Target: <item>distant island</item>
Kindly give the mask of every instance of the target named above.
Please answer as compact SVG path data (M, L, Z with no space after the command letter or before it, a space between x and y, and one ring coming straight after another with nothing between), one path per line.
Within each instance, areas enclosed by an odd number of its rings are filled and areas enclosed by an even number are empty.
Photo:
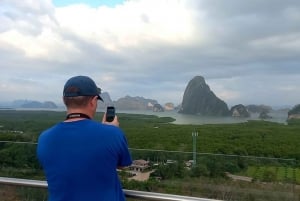
M213 91L211 91L209 86L206 84L205 79L201 76L196 76L191 80L190 80L185 90L183 98L181 107L179 111L180 113L187 114L196 114L206 116L229 116L230 112L226 103L215 95Z
M108 92L104 92L100 95L105 102L99 102L99 107L102 108L112 104L119 110L149 110L154 112L175 111L184 114L207 116L230 116L236 118L248 118L254 113L259 114L259 119L268 119L273 117L268 114L275 110L270 106L261 104L259 105L252 104L248 105L244 105L241 103L233 106L229 108L226 102L218 97L210 88L208 84L205 81L204 77L198 75L192 78L188 83L184 92L181 103L178 106L171 102L168 102L164 104L160 104L157 100L146 98L139 96L134 97L127 95L116 100L111 100L110 96ZM53 109L62 108L64 105L58 105L51 101L46 101L42 102L34 100L15 100L12 102L0 103L0 108L3 109L24 108L29 109ZM300 103L299 105L294 106L292 110L288 108L283 108L288 113L288 119L300 118Z
M10 108L10 109L17 108L26 108L30 109L37 108L51 109L55 109L59 107L54 103L55 102L49 101L41 102L33 100L16 100L11 103L10 104L6 103L6 106L2 106L1 109Z

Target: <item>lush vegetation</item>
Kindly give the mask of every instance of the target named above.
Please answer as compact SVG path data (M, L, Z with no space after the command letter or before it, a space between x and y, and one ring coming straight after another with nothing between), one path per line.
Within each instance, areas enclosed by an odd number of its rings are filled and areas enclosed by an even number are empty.
M292 110L289 111L288 114L289 115L296 114L300 114L300 104L295 105L292 109Z
M192 132L196 131L198 132L197 143L197 151L204 153L213 153L230 154L245 155L299 159L300 155L300 149L299 126L295 125L291 126L264 121L252 121L238 124L198 125L176 125L170 124L148 123L144 124L137 121L137 127L127 127L125 123L123 127L129 140L129 145L133 148L158 149L184 151L192 151Z
M174 119L167 117L159 117L151 115L125 114L118 114L120 125L127 136L133 159L141 159L150 160L155 170L148 181L142 182L126 180L126 174L121 174L124 188L131 189L209 197L221 199L228 199L227 194L224 198L219 196L222 191L218 188L222 185L226 186L230 185L232 189L237 188L243 191L243 186L234 186L241 185L228 180L228 173L250 177L255 181L272 182L273 188L277 188L276 182L282 182L290 184L300 183L300 170L299 166L300 148L300 141L299 134L300 125L296 120L288 125L263 121L251 121L237 124L189 125L176 125L171 123ZM0 159L1 176L6 176L37 179L45 179L36 159L35 148L38 136L45 129L63 120L65 116L65 112L43 111L26 111L0 110ZM193 159L193 145L192 132L197 132L197 165L187 168L186 161ZM259 188L265 188L254 183L246 185L255 191ZM230 193L231 198L243 197L242 192ZM238 200L254 200L250 195ZM103 114L99 113L96 118L100 120ZM169 159L173 159L173 163L165 164ZM40 197L46 196L43 193Z

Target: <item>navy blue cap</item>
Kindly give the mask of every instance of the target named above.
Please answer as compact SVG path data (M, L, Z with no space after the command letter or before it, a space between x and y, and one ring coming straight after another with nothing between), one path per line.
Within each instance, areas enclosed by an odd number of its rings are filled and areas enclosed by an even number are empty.
M97 87L94 81L90 78L86 76L76 76L71 78L65 83L63 92L63 96L66 97L88 96L98 96L98 99L103 101L104 100L100 97L101 91L101 89Z

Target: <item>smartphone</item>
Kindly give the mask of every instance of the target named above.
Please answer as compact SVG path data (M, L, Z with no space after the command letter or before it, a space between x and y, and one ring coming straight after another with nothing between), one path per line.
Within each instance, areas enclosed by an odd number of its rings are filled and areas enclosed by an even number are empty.
M115 107L111 106L108 106L106 112L106 121L108 122L112 122L114 120L115 116Z

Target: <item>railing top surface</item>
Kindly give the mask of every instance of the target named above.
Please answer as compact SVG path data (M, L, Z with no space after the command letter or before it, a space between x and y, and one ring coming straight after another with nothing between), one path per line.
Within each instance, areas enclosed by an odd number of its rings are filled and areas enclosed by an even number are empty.
M125 189L123 190L127 198L128 197L135 198L139 198L145 200L174 201L219 201L217 200L209 199L193 197L186 196L182 196L170 194L166 194L142 191L128 190ZM46 181L36 180L22 179L16 178L0 177L0 183L3 184L12 185L23 186L41 188L47 188L48 186Z

